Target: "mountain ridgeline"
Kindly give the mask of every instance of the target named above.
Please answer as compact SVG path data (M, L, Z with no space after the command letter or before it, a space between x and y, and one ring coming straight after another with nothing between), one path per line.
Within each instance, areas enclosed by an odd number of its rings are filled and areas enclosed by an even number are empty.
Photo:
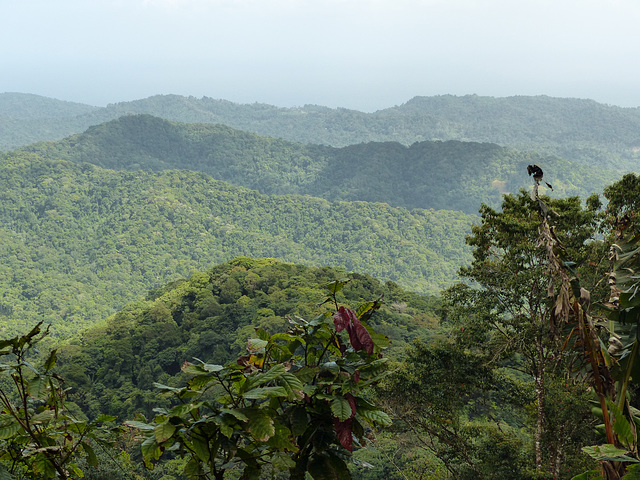
M435 292L455 281L458 266L471 258L463 240L474 218L460 212L397 208L377 203L331 201L300 195L267 195L225 183L198 172L169 170L160 173L107 170L93 165L43 159L32 153L15 153L0 155L0 300L0 330L4 336L25 330L39 318L51 323L56 333L65 336L100 320L154 288L199 269L239 256L267 257L310 265L330 265L374 275L383 280L391 280L417 292Z
M559 98L544 96L484 97L475 95L453 96L416 97L403 104L371 113L309 105L303 107L283 108L258 103L245 105L205 97L199 98L174 95L160 95L139 100L96 107L25 94L3 93L0 97L0 150L9 150L39 141L56 140L84 131L89 127L130 114L148 114L174 121L189 123L217 123L266 136L298 142L330 145L340 147L366 142L398 142L404 145L433 140L452 140L495 143L518 150L535 151L558 156L584 164L622 171L636 169L640 145L640 109L604 105L591 100Z
M618 177L615 173L591 168L555 157L515 151L494 144L453 141L420 141L408 147L396 142L371 142L341 148L297 143L260 136L221 125L176 123L147 115L132 115L92 127L85 132L60 141L35 144L22 149L46 158L91 163L105 168L134 171L145 170L186 169L203 172L217 179L256 190L266 194L298 194L324 198L330 200L380 202L410 209L416 208L458 210L474 215L482 202L495 207L500 204L502 194L530 187L532 180L527 175L527 165L534 163L543 165L554 188L550 194L557 196L588 195L599 191Z

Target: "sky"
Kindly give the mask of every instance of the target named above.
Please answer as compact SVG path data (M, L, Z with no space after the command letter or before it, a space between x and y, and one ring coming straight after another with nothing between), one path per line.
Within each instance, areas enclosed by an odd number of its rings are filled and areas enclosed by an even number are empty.
M0 0L0 92L23 92L99 106L162 94L202 96L242 103L257 102L286 107L310 104L373 111L404 103L416 96L477 94L498 97L517 95L541 95L592 99L602 103L628 107L640 107L640 1L631 0Z

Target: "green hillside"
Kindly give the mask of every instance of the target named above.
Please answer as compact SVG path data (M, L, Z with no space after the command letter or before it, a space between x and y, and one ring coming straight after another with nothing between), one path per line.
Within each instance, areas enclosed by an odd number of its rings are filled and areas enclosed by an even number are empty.
M58 350L58 363L63 374L76 393L70 397L91 416L107 412L123 419L132 418L135 411L151 415L151 408L162 402L151 382L160 382L166 385L178 385L184 377L179 371L183 362L198 358L206 362L225 364L246 352L246 342L257 326L273 333L286 330L288 323L285 317L297 315L310 319L333 307L317 306L326 296L325 286L328 282L346 277L344 270L327 267L313 268L280 262L240 257L229 262L218 265L205 272L194 273L189 280L181 280L153 292L144 300L132 303L100 325L81 333ZM387 335L393 342L391 356L401 355L406 343L421 336L426 338L437 323L435 311L438 302L435 298L407 292L392 283L383 284L369 275L350 274L351 281L339 296L346 304L355 308L362 303L384 296L385 304L374 316L371 323L377 332Z
M554 157L514 151L494 144L452 141L419 142L407 147L397 142L369 143L340 148L296 143L259 136L220 125L176 123L147 115L134 115L89 128L85 133L72 136L62 141L31 145L23 149L49 158L91 163L107 168L130 170L186 169L204 172L217 179L271 194L293 194L310 195L332 200L382 202L407 208L425 208L459 210L475 215L482 201L495 207L500 204L501 194L531 187L532 180L526 173L527 164L541 164L554 188L552 196L586 196L601 191L605 185L617 179L617 175L602 169L597 170Z
M166 95L159 95L135 101L113 104L103 107L80 106L66 102L59 102L32 95L0 93L0 150L8 150L38 141L59 139L85 130L89 127L129 114L149 114L170 120L189 123L219 123L265 136L305 143L324 144L338 147L365 142L395 141L407 145L422 141L453 140L495 143L517 149L544 152L583 163L612 169L631 170L636 168L640 143L640 109L604 105L591 100L558 98L543 96L521 96L498 98L473 95L453 96L415 97L404 104L371 113L309 105L291 108L283 108L262 104L237 104L224 100Z
M463 241L473 217L451 211L408 210L374 203L329 201L306 196L270 196L217 181L201 173L175 170L159 173L110 171L88 164L45 160L33 154L18 153L3 155L0 161L0 258L0 330L5 336L40 318L53 324L57 334L70 334L109 315L150 289L187 275L192 271L239 256L268 257L305 264L341 266L347 270L365 272L420 292L434 292L453 282L459 265L470 259Z

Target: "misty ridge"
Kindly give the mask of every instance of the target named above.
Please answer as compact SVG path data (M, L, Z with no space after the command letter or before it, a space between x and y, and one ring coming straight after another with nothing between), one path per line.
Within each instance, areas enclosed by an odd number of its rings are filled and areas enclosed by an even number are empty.
M591 100L540 96L486 97L474 95L454 96L415 97L404 104L370 113L311 105L293 108L284 108L261 104L237 104L230 101L172 95L160 95L139 100L98 107L62 101L30 94L4 93L0 95L0 150L7 150L39 141L54 140L85 131L88 127L131 114L148 114L176 122L222 124L261 135L303 143L342 147L358 143L395 141L407 146L419 141L450 140L493 143L516 149L556 155L565 159L615 170L633 169L640 144L640 108L626 108L601 104Z

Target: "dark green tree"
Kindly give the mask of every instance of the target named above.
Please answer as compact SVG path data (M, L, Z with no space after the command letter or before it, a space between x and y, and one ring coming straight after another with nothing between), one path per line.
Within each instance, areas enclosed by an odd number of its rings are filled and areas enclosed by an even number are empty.
M544 435L550 425L548 402L549 385L568 374L567 356L563 354L565 336L563 332L566 321L562 308L568 301L567 287L555 277L560 255L575 262L575 268L583 270L586 279L590 278L587 268L592 250L587 245L593 238L596 224L594 211L583 208L578 197L557 200L541 199L522 190L518 195L505 195L500 212L483 205L480 211L482 223L474 227L467 241L473 248L473 263L461 269L462 276L478 284L481 288L458 285L445 292L450 318L468 333L468 344L474 349L483 351L488 362L498 366L506 366L532 379L534 394L533 448L536 471L558 474L558 466L563 464L569 441L557 436Z

